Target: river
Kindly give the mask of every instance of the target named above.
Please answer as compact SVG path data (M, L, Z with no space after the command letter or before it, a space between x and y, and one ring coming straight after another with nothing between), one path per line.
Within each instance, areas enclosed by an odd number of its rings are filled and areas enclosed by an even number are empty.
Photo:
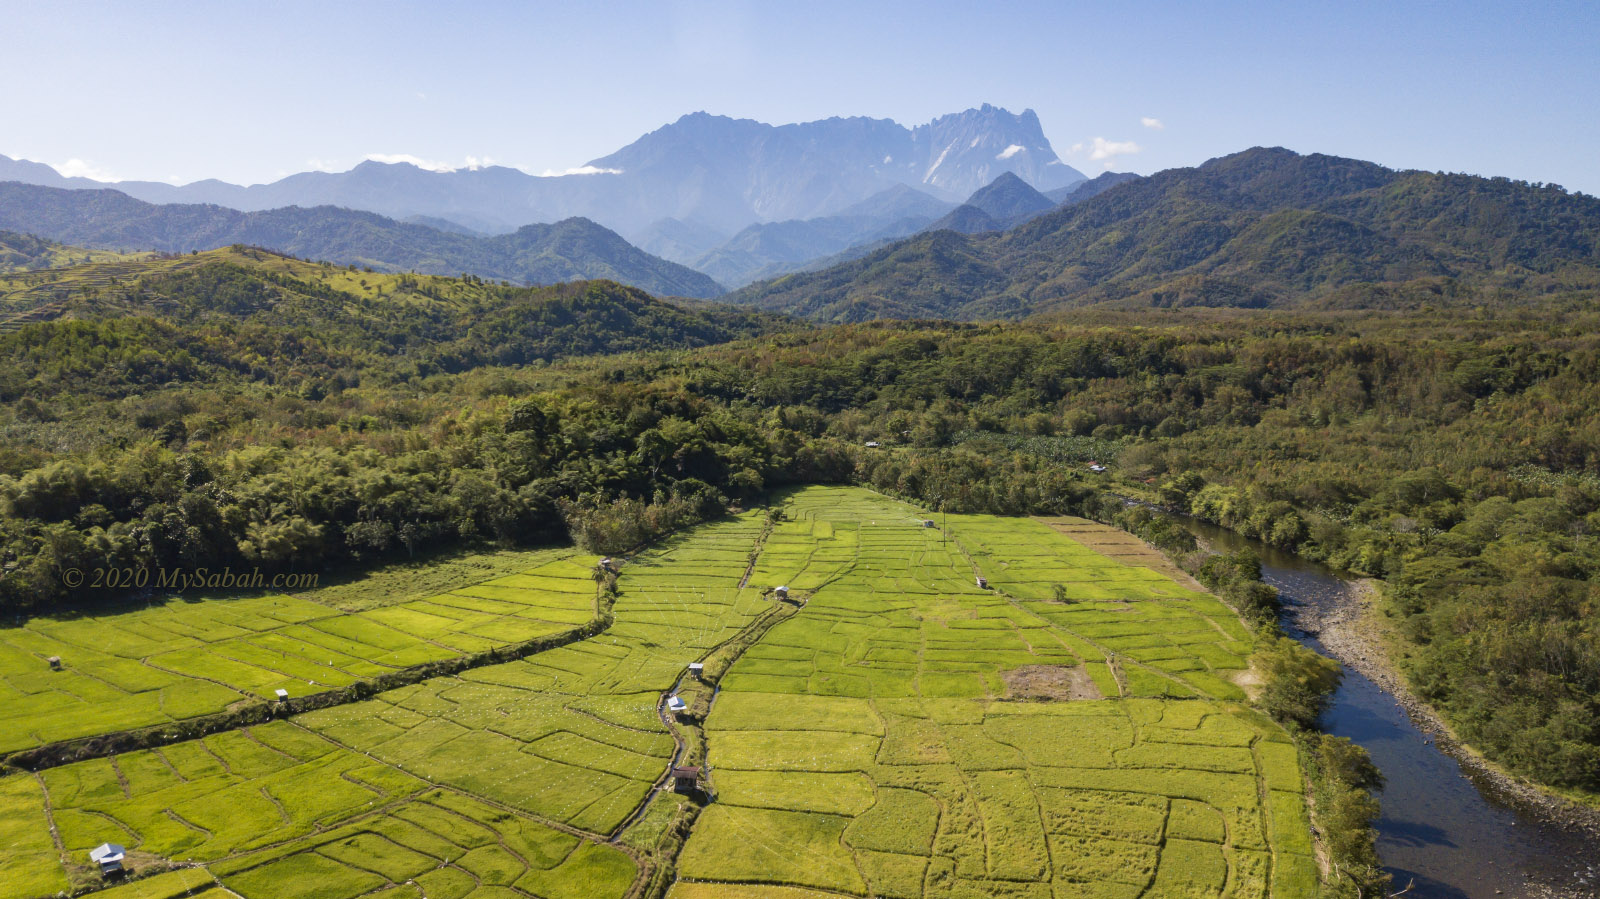
M1322 720L1324 731L1349 738L1365 748L1387 781L1379 798L1383 814L1377 825L1379 858L1394 877L1395 891L1413 885L1409 896L1449 899L1491 899L1495 897L1600 897L1600 844L1580 830L1550 823L1486 781L1480 782L1418 726L1394 697L1347 664L1344 679ZM1328 655L1316 636L1301 629L1300 622L1317 619L1317 610L1353 602L1353 586L1334 571L1202 522L1186 520L1191 530L1211 547L1227 551L1248 546L1263 559L1263 579L1279 590L1285 606L1283 626L1294 638Z

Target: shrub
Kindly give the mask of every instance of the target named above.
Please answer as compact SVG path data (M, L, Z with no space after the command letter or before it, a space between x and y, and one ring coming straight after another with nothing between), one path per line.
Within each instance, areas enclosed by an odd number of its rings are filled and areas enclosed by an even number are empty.
M1282 635L1262 634L1253 662L1263 677L1263 688L1257 703L1277 720L1307 728L1313 727L1341 679L1342 671L1338 663L1323 656Z

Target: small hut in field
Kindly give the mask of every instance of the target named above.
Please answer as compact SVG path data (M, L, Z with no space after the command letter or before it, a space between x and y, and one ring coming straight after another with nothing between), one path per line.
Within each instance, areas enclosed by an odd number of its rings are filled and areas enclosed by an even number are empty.
M116 844L104 843L90 851L90 858L99 868L103 876L109 876L124 873L123 862L126 850L122 845Z
M680 793L693 793L699 789L700 768L695 766L679 766L673 768L671 773L675 792Z

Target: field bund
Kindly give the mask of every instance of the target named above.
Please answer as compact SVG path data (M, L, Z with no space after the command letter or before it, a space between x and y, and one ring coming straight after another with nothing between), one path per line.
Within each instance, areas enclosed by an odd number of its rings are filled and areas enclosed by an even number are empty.
M104 841L127 845L134 870L155 874L101 894L115 899L303 897L623 897L667 884L673 899L743 899L756 896L1282 897L1314 895L1317 878L1296 750L1282 730L1246 706L1238 684L1252 640L1231 611L1087 523L949 515L929 525L923 512L858 488L810 488L788 495L775 525L756 512L703 526L642 553L623 568L611 627L585 641L254 727L0 779L0 899L30 899L99 883L86 852ZM332 685L421 657L470 651L593 616L594 585L583 559L555 559L525 573L417 601L350 614L282 598L174 603L120 616L37 622L3 631L7 747L177 719L309 679ZM665 786L670 766L697 763L713 800L701 810ZM678 690L691 707L683 721L663 713L664 696ZM139 623L140 645L101 638L122 630L125 615ZM686 663L707 660L707 685L683 680ZM326 651L312 676L282 659L313 660L312 645ZM41 652L72 659L70 671L44 671ZM194 644L162 645L154 626Z

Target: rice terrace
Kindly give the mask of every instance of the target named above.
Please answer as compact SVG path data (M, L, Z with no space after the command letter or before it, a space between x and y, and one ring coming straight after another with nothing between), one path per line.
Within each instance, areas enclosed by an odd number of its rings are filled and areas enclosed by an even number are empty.
M560 549L526 554L523 569L428 597L350 610L314 595L170 601L88 617L28 620L0 631L5 714L0 733L13 772L0 780L0 899L32 899L100 883L90 852L109 843L137 877L95 894L117 899L193 896L304 897L619 897L663 894L677 899L880 897L1237 897L1314 895L1319 876L1298 752L1285 731L1245 703L1244 676L1253 639L1236 614L1127 534L1079 520L936 515L860 488L809 487L653 545L596 576L599 559Z

